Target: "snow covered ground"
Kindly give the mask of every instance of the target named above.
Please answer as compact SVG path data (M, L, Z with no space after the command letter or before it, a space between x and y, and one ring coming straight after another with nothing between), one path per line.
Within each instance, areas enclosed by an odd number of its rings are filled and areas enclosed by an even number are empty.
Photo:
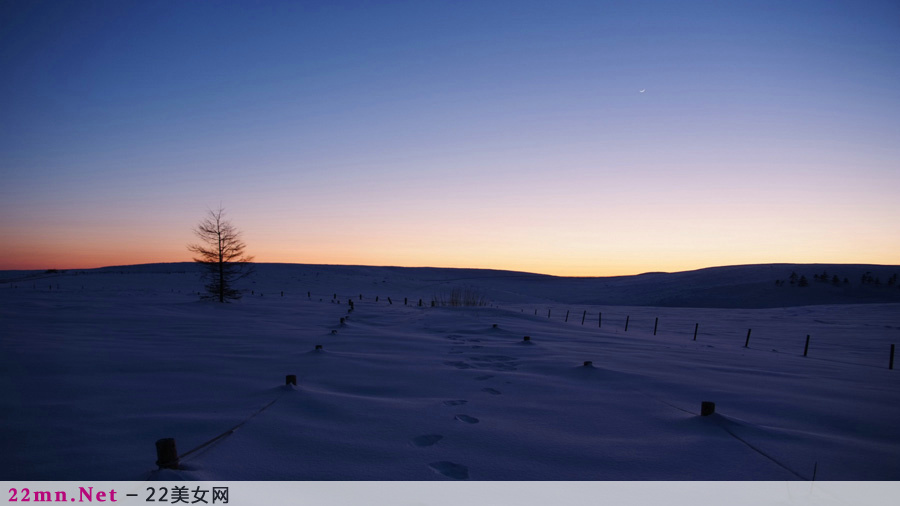
M251 291L239 302L225 305L197 300L197 272L187 263L29 276L6 272L0 288L0 445L4 450L0 473L3 480L540 480L811 480L900 480L900 364L888 370L890 344L900 344L900 304L835 305L761 309L670 308L571 304L524 289L529 275L512 278L478 270L465 280L458 271L350 267L264 266L244 286ZM483 292L495 307L429 307L430 298L455 286L469 286ZM237 430L182 459L181 469L156 471L155 440L173 437L181 455L237 426ZM716 415L699 416L701 401L716 402ZM287 374L297 375L297 386L284 386ZM591 300L587 294L573 294L569 300ZM811 335L808 356L802 356L807 335Z

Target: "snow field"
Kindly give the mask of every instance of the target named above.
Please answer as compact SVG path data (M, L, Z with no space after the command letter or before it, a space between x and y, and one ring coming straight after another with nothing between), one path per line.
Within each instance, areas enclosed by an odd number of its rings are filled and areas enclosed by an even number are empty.
M900 375L887 369L889 344L900 341L900 307L895 304L758 309L688 309L612 306L572 306L544 301L494 300L499 308L438 308L403 306L438 290L415 280L385 279L352 272L342 276L257 277L253 294L229 306L197 301L191 289L199 285L192 273L111 274L62 278L61 289L0 288L3 412L4 479L377 480L809 480L815 471L817 480L896 480L900 475ZM182 469L155 471L155 440L174 436L182 454L244 421L232 434L182 460ZM717 414L700 418L700 402L716 401ZM297 374L298 387L284 386L285 374ZM801 356L806 334L812 335L809 357ZM352 293L356 308L341 327ZM753 328L749 348L743 347L747 329ZM277 285L289 285L283 298Z

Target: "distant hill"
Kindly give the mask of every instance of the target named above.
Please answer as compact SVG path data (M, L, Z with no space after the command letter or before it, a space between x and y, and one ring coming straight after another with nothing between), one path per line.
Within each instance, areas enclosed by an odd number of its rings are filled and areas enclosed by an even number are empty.
M555 292L555 298L569 302L603 304L680 307L759 308L833 304L900 302L900 283L888 281L900 271L900 266L829 264L763 264L755 265L717 267L674 273L651 273L633 276L602 278L566 278L555 290L570 290L570 294ZM796 282L791 283L791 273L797 273ZM807 286L800 286L802 277L806 278ZM834 276L838 277L837 285L833 281ZM864 275L868 282L862 282Z
M562 277L510 271L478 269L382 267L296 264L256 264L256 273L246 281L248 291L274 293L285 291L326 294L340 291L429 300L456 287L473 288L497 304L522 303L557 303L576 304L727 308L761 308L835 304L900 303L900 266L836 264L769 264L715 267L675 273L650 273L628 276L604 277ZM62 271L0 271L0 283L45 284L49 281L60 283L62 279L77 276L80 287L94 279L97 286L119 283L134 287L145 286L178 288L189 292L198 288L195 278L199 271L194 263L167 263Z
M754 265L715 267L675 273L649 273L637 275L609 277L562 277L502 271L453 269L413 269L408 271L435 282L442 278L447 285L465 285L481 287L492 300L519 302L539 300L575 304L731 308L759 308L815 305L900 302L900 282L889 283L890 279L900 273L900 266L833 264L762 264ZM807 286L799 286L802 277L806 278ZM791 273L796 273L796 281L791 285ZM833 276L838 276L838 283L833 285Z

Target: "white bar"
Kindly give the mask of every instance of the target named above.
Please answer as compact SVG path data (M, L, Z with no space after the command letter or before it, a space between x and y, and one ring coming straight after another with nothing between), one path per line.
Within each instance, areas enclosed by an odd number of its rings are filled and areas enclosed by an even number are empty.
M673 482L638 481L630 482L502 482L480 481L463 482L357 481L220 481L186 482L34 481L20 482L2 481L2 486L9 504L28 503L111 504L135 505L226 504L237 506L271 506L292 505L315 506L532 506L575 505L644 506L648 505L693 506L700 504L727 504L731 506L816 506L858 504L869 506L894 506L900 503L900 482L755 482L713 482L695 481ZM227 501L212 496L214 488L220 491L227 488Z

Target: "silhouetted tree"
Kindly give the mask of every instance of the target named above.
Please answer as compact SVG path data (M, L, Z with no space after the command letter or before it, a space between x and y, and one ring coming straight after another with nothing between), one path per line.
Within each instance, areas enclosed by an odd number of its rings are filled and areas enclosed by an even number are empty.
M241 234L225 216L224 209L220 208L215 211L209 210L206 218L195 228L194 232L200 240L200 244L192 244L188 246L189 251L199 255L193 259L205 267L203 276L206 282L205 288L207 293L203 298L214 298L221 302L239 299L242 295L234 287L234 283L252 273L251 257L245 255L246 244L241 240Z
M798 287L805 287L809 285L807 278L804 276L806 275L802 275L799 280L798 283Z
M790 284L793 285L797 282L798 278L798 276L796 272L792 272L789 278Z

